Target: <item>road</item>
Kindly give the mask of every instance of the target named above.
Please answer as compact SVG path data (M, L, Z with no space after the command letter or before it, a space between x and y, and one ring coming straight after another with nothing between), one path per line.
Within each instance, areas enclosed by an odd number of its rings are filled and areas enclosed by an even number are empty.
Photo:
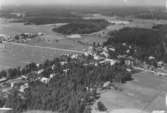
M34 48L47 49L51 50L60 51L68 52L77 53L84 54L84 51L73 50L69 49L56 48L50 47L45 47L34 45L25 44L21 43L9 42L7 42L3 43L9 45L7 44L11 45L9 44L14 45L21 46Z

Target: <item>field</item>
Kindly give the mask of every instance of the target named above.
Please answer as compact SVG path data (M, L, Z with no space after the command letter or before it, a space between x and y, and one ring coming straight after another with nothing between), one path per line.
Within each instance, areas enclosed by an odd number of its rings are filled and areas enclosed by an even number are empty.
M57 112L45 111L41 111L34 110L25 112L23 113L55 113Z
M24 44L30 45L29 46L9 44L4 48L0 48L0 70L9 68L14 67L23 66L31 62L41 63L48 59L52 59L71 52L66 51L56 50L56 48L70 50L76 50L82 52L95 42L101 44L107 40L109 32L121 29L125 27L149 28L151 28L155 25L162 24L167 24L167 20L156 20L148 19L149 17L144 17L139 15L140 18L147 18L145 19L138 19L134 17L126 17L123 19L128 20L128 19L132 20L130 24L124 25L111 25L104 29L100 29L100 31L89 34L82 34L80 38L69 38L67 35L72 33L61 34L54 32L52 28L55 28L56 24L61 24L58 20L64 20L60 22L67 22L68 18L72 18L70 15L66 14L62 17L63 14L57 15L61 17L59 18L54 17L44 23L46 18L40 23L39 21L42 14L37 15L32 13L32 10L30 15L30 22L34 22L38 25L25 25L22 23L12 23L7 20L9 19L0 19L0 34L5 34L11 36L22 33L36 33L40 32L44 33L44 36L40 36L34 39L28 41ZM167 90L167 79L157 77L157 76L152 73L148 72L141 72L133 75L134 80L125 84L121 85L119 84L121 91L116 90L112 89L103 91L100 91L101 95L100 99L96 101L102 101L108 109L109 113L149 113L155 110L167 110L167 108L165 105L165 97ZM54 112L48 111L28 111L24 113L52 113ZM95 108L96 108L96 102L93 107L92 113L98 113ZM67 29L72 29L69 25ZM35 20L34 16L38 16ZM150 16L149 14L145 16ZM125 15L119 14L123 16ZM57 19L56 21L53 19ZM84 28L87 29L87 27Z
M101 92L101 98L98 100L103 102L110 112L111 113L122 113L121 110L121 109L125 110L125 108L128 112L127 113L134 111L132 110L137 110L141 112L139 113L149 113L153 111L154 110L167 110L165 103L165 97L167 90L167 79L161 79L152 73L148 72L139 72L141 73L134 74L134 81L126 83L125 85L121 86L122 90L123 91L119 91L111 90Z
M68 49L77 50L82 51L86 49L95 42L101 43L102 44L107 38L107 33L111 31L118 30L125 27L133 27L148 28L152 28L153 25L160 24L166 24L167 22L167 21L163 20L158 20L160 21L154 20L149 20L133 19L133 20L130 24L126 25L111 25L104 29L98 32L86 35L83 35L81 38L77 39L72 39L58 33L53 32L52 30L55 26L55 24L41 25L25 25L22 23L10 23L8 19L0 19L0 34L4 34L12 36L16 34L25 33L25 32L32 33L36 33L41 32L45 33L45 35L41 37L39 37L33 40L27 41L27 44L34 45L36 45L44 47L48 47ZM13 67L22 66L32 61L40 63L49 58L50 59L61 55L65 53L61 51L45 50L39 48L35 48L18 46L8 46L10 47L0 49L0 69L6 69L10 67Z
M38 38L34 40L32 40L28 42L27 43L31 45L36 45L44 47L46 46L53 47L61 48L66 49L74 49L81 50L86 46L83 46L79 44L71 39L67 39L63 36L55 33L50 30L52 27L52 25L47 25L37 26L33 25L25 26L21 23L10 23L6 22L3 20L1 20L0 27L0 34L4 34L12 36L15 34L25 33L26 32L31 33L35 33L42 32L47 34L43 37L39 37L40 40L40 38L44 39L43 38L47 39L44 41L39 41ZM51 59L57 57L66 53L66 52L47 49L34 48L32 49L31 47L27 47L12 45L10 45L5 48L1 48L0 51L0 69L5 69L11 67L23 66L24 65L28 63L34 61L32 62L42 63L43 61L47 59ZM58 43L57 41L58 39Z

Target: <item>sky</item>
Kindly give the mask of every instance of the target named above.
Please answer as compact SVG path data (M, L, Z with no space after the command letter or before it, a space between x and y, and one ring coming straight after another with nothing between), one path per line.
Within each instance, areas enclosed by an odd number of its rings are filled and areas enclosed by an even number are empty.
M25 4L29 5L33 4L34 5L46 5L44 4L48 5L50 4L54 5L53 4L57 5L61 4L59 5L133 5L131 6L136 5L141 5L139 6L147 5L154 6L152 5L157 6L155 5L160 6L164 6L165 4L165 0L0 0L0 5L27 5Z

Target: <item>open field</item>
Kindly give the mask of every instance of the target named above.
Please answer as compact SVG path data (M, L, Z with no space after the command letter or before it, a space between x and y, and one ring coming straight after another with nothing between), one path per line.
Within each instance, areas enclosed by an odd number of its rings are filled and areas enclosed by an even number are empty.
M99 32L93 33L88 35L84 35L80 38L76 39L72 39L68 38L64 35L57 33L53 32L52 30L55 26L54 24L44 25L25 25L22 23L9 23L8 20L2 19L0 19L0 34L4 34L12 36L16 34L24 33L26 32L31 33L35 33L42 32L46 34L33 40L28 41L27 44L44 47L59 48L65 49L69 49L81 51L88 48L88 46L95 42L103 43L107 38L106 36L108 32L121 29L121 28L128 27L138 27L151 28L153 25L163 23L161 24L166 24L167 22L167 21L161 20L151 20L133 19L133 20L130 24L126 25L111 25L109 26L105 29ZM17 45L18 46L14 46L0 49L0 69L5 69L11 67L21 66L33 61L36 62L41 62L49 58L57 57L65 53L61 51L50 50L46 50L41 48L37 48L25 47ZM45 40L40 40L40 39L44 39Z
M23 66L28 63L32 62L41 63L47 59L52 59L56 57L60 57L59 56L64 54L67 53L72 53L67 51L62 51L58 50L45 48L33 47L29 46L31 47L16 45L9 45L8 47L4 49L0 49L0 64L1 69L5 69L11 67Z
M111 113L122 113L121 110L121 109L125 109L130 110L127 112L123 112L125 113L129 113L129 111L133 111L135 109L141 111L143 111L139 113L144 113L145 112L149 113L153 111L154 110L167 110L167 108L165 105L165 97L167 90L167 80L159 78L152 73L150 72L139 72L141 73L134 74L134 81L126 83L126 84L120 87L124 90L123 91L119 91L111 90L105 91L100 94L102 94L100 99L99 100L103 102L110 112ZM138 112L134 112L137 113L138 113Z
M45 111L32 110L32 111L23 112L26 113L57 113L57 112Z

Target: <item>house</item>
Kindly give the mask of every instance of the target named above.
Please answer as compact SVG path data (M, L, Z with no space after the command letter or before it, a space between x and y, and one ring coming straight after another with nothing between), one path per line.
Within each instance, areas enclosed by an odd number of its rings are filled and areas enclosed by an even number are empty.
M21 85L19 91L23 93L24 93L25 89L27 89L29 87L28 83L23 84L25 85Z
M53 70L54 70L56 66L55 65L54 63L51 68Z
M105 59L105 60L98 62L101 64L105 63L109 63L111 66L115 65L118 61L117 60L109 59Z
M105 47L102 49L106 52L108 52L108 48L106 47Z
M130 52L129 48L127 51L126 49L126 53L129 54Z
M77 59L78 58L78 54L74 54L70 57L73 59Z
M62 66L68 63L65 61L63 61L59 63L62 65Z
M104 57L108 58L109 56L109 54L107 52L103 51L103 52L99 54L104 55Z
M101 57L96 54L93 55L94 60L101 60L103 58Z
M115 52L117 50L114 48L109 48L110 51Z
M97 67L98 65L97 61L94 65Z
M126 43L122 43L123 47L124 46L128 45Z
M4 112L7 111L5 112L9 111L12 111L14 109L10 108L5 107L1 108L0 107L0 111Z
M108 81L104 83L102 87L103 89L107 89L110 88L111 83L112 82Z
M90 55L93 55L94 53L94 49L91 45L88 49L87 53Z
M132 70L128 68L125 70L128 72L132 72Z
M162 67L164 63L163 61L159 61L158 63L157 61L157 66L160 67Z
M67 74L67 72L71 69L64 69L63 72Z
M57 75L55 73L51 73L53 74L50 74L50 79L51 79Z
M49 78L43 77L39 79L41 80L40 81L43 83L48 84L50 80Z
M132 47L133 46L129 45L129 49L132 49Z
M43 36L45 34L41 32L38 32L37 35L39 36Z
M22 80L26 80L28 77L23 75L21 77Z
M40 66L40 64L37 63L36 66L38 69Z
M87 58L90 54L88 52L84 52L84 54Z
M7 40L7 36L4 34L0 34L0 40L3 41Z
M153 56L149 56L148 59L150 60L154 60L156 58Z
M7 79L8 78L4 77L0 79L0 82L3 82L7 80Z
M37 72L38 75L44 72L44 69L42 69L38 71Z
M79 34L71 34L73 35L69 35L66 37L71 38L81 38L81 35Z

